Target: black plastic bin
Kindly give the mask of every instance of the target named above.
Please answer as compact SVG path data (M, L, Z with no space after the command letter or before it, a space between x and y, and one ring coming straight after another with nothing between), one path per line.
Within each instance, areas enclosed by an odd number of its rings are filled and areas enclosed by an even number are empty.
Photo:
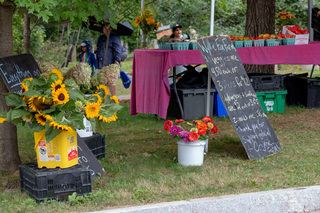
M174 90L171 87L171 96L167 113L167 116L171 117L180 118L187 120L190 120L204 117L206 115L207 97L207 89L177 89L184 113L184 115L182 116ZM211 89L210 96L210 103L209 116L212 117L213 113L214 99L214 95L215 89Z
M49 200L54 199L59 201L68 199L68 196L75 192L79 195L85 195L91 193L92 190L91 185L91 175L90 170L80 165L78 165L68 168L55 169L39 168L36 163L27 163L19 166L21 191L25 191L33 198L38 202L42 202L46 199Z
M287 89L288 92L286 101L287 105L302 105L308 108L320 108L320 78L316 78L302 77L298 75L290 75L285 78L285 82Z
M254 73L249 73L248 76L252 85L253 89L257 92L277 91L281 91L285 90L284 79L285 75L279 74L272 74Z
M88 147L98 160L105 157L105 134L104 136L100 135L102 134L96 133L89 137L86 137L82 138Z

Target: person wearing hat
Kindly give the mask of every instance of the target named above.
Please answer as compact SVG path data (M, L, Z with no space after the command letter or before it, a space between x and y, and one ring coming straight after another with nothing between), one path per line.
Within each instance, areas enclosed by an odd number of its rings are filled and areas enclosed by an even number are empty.
M85 40L80 44L81 50L80 61L78 62L83 63L87 63L91 66L92 70L92 74L91 75L95 74L94 73L95 68L97 67L97 63L95 58L94 53L91 52L90 47L91 49L91 44L89 40Z
M172 38L168 41L171 42L182 42L184 41L182 33L182 26L178 24L174 24L172 29L173 31L172 35L170 37Z

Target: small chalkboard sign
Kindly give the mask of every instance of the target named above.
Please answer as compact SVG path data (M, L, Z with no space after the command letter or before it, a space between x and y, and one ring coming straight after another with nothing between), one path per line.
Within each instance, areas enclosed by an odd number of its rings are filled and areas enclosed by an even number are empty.
M101 176L105 171L101 164L100 163L88 147L82 138L77 134L78 152L78 163L83 166L91 170L92 179L95 179Z
M259 159L273 154L279 151L281 148L279 141L268 119L262 108L254 90L245 71L239 56L229 37L225 36L213 36L197 40L197 45L208 68L210 74L231 121L238 134L243 145L250 159Z
M23 55L9 56L11 57L0 58L0 73L9 91L12 92L21 93L22 90L20 86L23 79L28 78L39 78L41 73L39 68L36 62L31 54L21 54Z

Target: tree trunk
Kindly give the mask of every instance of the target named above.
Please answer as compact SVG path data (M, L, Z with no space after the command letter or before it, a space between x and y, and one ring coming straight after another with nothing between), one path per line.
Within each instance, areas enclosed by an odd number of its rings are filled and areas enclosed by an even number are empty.
M275 34L275 0L247 0L246 24L245 29L245 36L256 37L262 34ZM245 65L245 70L246 68L247 73L274 73L274 65Z
M17 170L21 162L19 155L17 140L17 129L15 125L5 122L0 125L0 170L5 171L13 170ZM13 9L9 6L6 6L6 2L2 3L4 4L0 4L0 40L2 41L0 44L0 58L14 55L13 54L13 47L12 24ZM10 109L6 104L5 99L5 95L8 91L1 76L0 78L0 108L3 108L8 111Z
M30 37L31 33L30 26L30 18L25 12L24 14L24 29L23 33L24 39L23 44L24 42L24 52L26 53L30 53Z

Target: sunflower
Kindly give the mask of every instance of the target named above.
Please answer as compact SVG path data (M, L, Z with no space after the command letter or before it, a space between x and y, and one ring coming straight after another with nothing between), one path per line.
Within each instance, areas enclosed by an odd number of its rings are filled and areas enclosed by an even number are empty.
M26 84L22 82L21 84L22 92L22 93L28 91L28 88Z
M156 22L155 21L154 19L150 17L151 18L147 18L146 20L148 25L152 25Z
M64 88L61 88L52 93L53 99L53 101L57 104L64 104L68 102L69 100L69 95L68 91Z
M118 117L116 115L116 111L115 114L113 116L109 117L105 117L101 115L98 116L98 119L103 121L104 122L109 123L113 121L116 121Z
M97 93L102 90L104 94L103 100L104 99L105 101L106 96L109 95L109 91L107 87L108 86L102 85L101 85L97 86L96 94Z
M28 99L28 104L29 108L33 110L34 111L41 111L41 110L37 104L38 101L41 100L42 97L40 96L34 96Z
M0 118L0 123L4 123L4 122L6 119L7 118L1 117Z
M50 121L49 126L53 126L56 129L63 131L73 131L73 129L71 127L64 125L58 123L54 121L54 119L49 115L47 115L44 117Z
M54 92L57 90L61 88L65 88L65 84L62 84L62 80L58 79L60 80L58 80L51 84L51 90Z
M140 18L138 17L137 16L135 20L135 24L137 27L140 23Z
M63 78L63 75L61 71L57 69L52 69L50 73L49 72L49 76L51 74L56 74L62 82Z
M92 97L91 95L90 99L93 98L95 100L96 99L96 102L94 103L98 103L96 104L101 105L102 104L102 100L100 96L101 95L96 94L92 94ZM94 98L95 96L96 98Z
M114 100L116 104L118 104L119 106L119 102L117 97L116 96L112 96L111 95L110 100Z
M85 109L87 117L88 118L95 118L99 116L99 112L101 107L98 103L91 103L87 105L86 104Z
M35 115L35 117L38 123L42 125L43 126L45 126L46 122L46 116L41 113L39 113Z

